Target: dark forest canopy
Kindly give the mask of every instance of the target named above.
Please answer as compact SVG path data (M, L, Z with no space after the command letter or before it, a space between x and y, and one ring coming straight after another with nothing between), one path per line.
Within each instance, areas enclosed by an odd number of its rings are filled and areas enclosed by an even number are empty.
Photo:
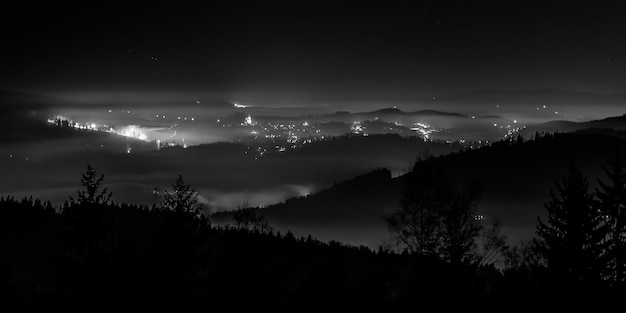
M557 263L550 261L554 252L561 257L568 256L537 240L510 249L503 244L496 225L486 235L493 245L500 246L503 263L484 262L487 255L454 259L446 252L440 255L409 250L399 253L381 247L376 251L366 247L346 246L335 241L327 242L275 232L270 228L256 228L246 224L218 227L197 212L194 190L180 176L169 192L169 200L148 207L110 201L110 196L101 186L104 177L90 167L80 180L84 188L78 191L78 200L71 199L59 208L32 198L17 200L10 197L0 199L0 236L5 252L1 260L0 274L3 303L10 309L30 309L59 308L71 310L97 305L97 309L112 308L123 302L136 309L163 308L189 309L205 307L209 302L211 307L251 309L268 306L277 310L312 310L331 308L338 310L381 309L437 305L445 307L485 305L502 305L523 299L528 304L548 301L558 303L574 294L585 295L590 299L603 295L603 304L611 303L623 289L622 275L623 255L612 252L605 271L595 278L572 276ZM609 186L615 186L616 170L623 164L616 155L606 173L614 180L605 182L602 194L615 194ZM622 232L623 222L606 200L599 200L608 207L604 212L613 217L608 224L612 234ZM263 221L259 211L243 221ZM622 247L623 243L608 241L613 252ZM444 215L443 222L449 230L450 215ZM591 261L596 268L607 260ZM559 187L560 197L567 197L565 191ZM548 220L552 228L560 225ZM537 233L544 239L546 230ZM547 205L552 215L553 205ZM479 235L472 230L470 237ZM581 283L569 284L571 279Z

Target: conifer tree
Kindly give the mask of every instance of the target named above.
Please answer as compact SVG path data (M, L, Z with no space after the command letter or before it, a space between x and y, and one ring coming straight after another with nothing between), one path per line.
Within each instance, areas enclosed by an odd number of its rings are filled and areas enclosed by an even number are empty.
M86 190L78 190L78 204L109 204L111 200L111 193L107 193L107 188L100 190L101 184L104 179L104 175L98 176L96 171L91 165L87 164L87 168L86 172L82 174L81 184Z
M560 182L555 182L556 190L551 190L550 194L551 200L545 204L548 214L547 224L538 217L539 223L537 230L540 250L546 259L548 267L561 278L574 281L592 281L598 278L600 269L602 265L601 258L601 242L604 236L601 230L601 216L595 208L593 201L593 195L588 192L588 182L578 168L572 165Z
M619 150L615 150L608 160L607 165L603 168L608 179L607 183L599 179L599 189L596 190L598 201L598 209L603 216L608 235L606 238L606 266L605 277L615 285L619 285L623 286L626 282L626 267L625 265L626 255L626 157Z
M198 205L199 199L199 193L188 184L185 183L182 175L179 175L176 181L172 186L173 190L171 191L164 190L164 198L161 205L165 209L180 213L188 213L194 215L198 215L202 209L202 205Z
M91 165L87 164L87 170L82 174L81 183L85 190L77 190L78 198L77 200L70 197L70 201L63 205L64 240L81 254L86 255L92 254L99 250L99 246L110 230L112 226L112 217L109 208L112 194L105 188L100 188L104 179L104 175L98 176L97 172Z

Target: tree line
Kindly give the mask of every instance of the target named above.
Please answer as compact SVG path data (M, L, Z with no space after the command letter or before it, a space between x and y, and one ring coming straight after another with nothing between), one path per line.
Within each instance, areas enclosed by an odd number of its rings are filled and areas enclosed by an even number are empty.
M550 191L550 199L545 205L548 215L546 221L539 218L535 238L511 248L506 243L506 236L500 230L501 224L496 218L488 228L483 225L484 217L477 212L479 194L475 185L461 190L451 182L445 180L442 173L428 161L428 156L420 158L409 175L400 210L387 218L387 224L394 240L393 245L401 251L442 260L452 265L494 265L506 276L524 274L535 286L551 290L553 295L564 299L573 293L584 294L614 293L626 290L626 157L617 148L606 162L604 168L605 179L598 179L598 189L590 190L588 180L576 166L571 165L565 175L555 183L554 189ZM507 144L519 144L518 138Z
M234 308L313 311L323 309L347 310L368 309L388 310L434 305L441 307L503 305L522 299L559 303L574 293L587 296L580 300L603 296L605 305L624 291L625 199L625 157L616 151L604 166L607 179L600 181L598 189L590 193L587 180L575 166L556 184L547 204L548 220L539 220L536 239L509 248L497 219L485 227L483 217L478 213L479 193L475 186L463 190L445 180L429 162L417 162L408 178L400 210L386 219L394 242L375 250L306 238L274 231L259 209L243 207L235 213L233 226L217 227L202 213L197 192L180 175L170 189L164 191L162 201L149 207L115 202L103 184L104 177L89 165L81 178L81 189L60 207L32 198L17 200L11 197L0 199L0 240L6 252L0 260L0 302L9 310L60 308L68 311L113 309L124 303L128 308L150 309Z

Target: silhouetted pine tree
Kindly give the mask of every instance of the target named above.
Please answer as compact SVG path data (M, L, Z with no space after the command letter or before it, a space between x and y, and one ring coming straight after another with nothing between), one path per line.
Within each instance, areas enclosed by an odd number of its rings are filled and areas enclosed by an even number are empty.
M540 250L546 259L548 268L558 275L559 279L590 282L599 278L599 272L602 265L601 258L601 248L600 244L604 237L604 233L600 230L602 218L594 206L593 195L589 193L587 180L577 167L571 166L560 182L556 181L556 191L550 190L551 201L545 204L548 211L547 225L538 217L539 224L537 228Z
M199 200L198 199L199 193L188 184L185 183L182 175L179 175L174 185L172 185L173 190L171 191L164 190L164 198L160 206L164 209L178 212L189 213L193 215L198 215L202 208L202 204L198 205Z
M64 207L62 212L65 237L66 241L81 254L87 254L96 250L111 228L111 218L107 208L111 203L111 192L108 193L106 188L101 189L101 185L104 179L104 175L98 176L97 172L91 165L87 165L87 171L81 175L81 184L85 190L77 190L78 199L76 200L70 197L70 201Z
M204 275L199 275L202 255L199 250L202 243L206 240L210 226L209 221L200 214L202 207L198 200L199 193L189 185L185 183L183 178L180 174L172 187L172 191L164 190L164 198L160 206L159 218L160 230L156 237L156 243L153 258L158 259L158 263L162 265L164 269L160 274L160 283L163 288L156 293L165 292L162 296L166 296L169 300L186 298L193 294L193 281L205 279Z
M62 242L70 253L56 258L56 278L60 287L81 304L94 302L99 297L105 297L113 291L112 284L112 257L111 252L113 247L110 235L113 223L112 209L114 205L111 201L111 193L101 186L104 179L104 175L99 176L93 166L87 165L87 171L81 175L81 184L84 189L77 191L78 197L77 201L70 197L70 201L66 201L62 209L62 229L61 236Z
M615 152L608 160L607 164L604 168L605 173L608 178L608 182L599 181L599 189L596 190L598 201L598 208L604 216L604 221L607 228L606 249L605 254L607 266L604 275L609 280L615 285L623 287L626 282L626 266L625 266L626 254L626 158L619 150L615 150Z
M83 204L109 204L111 200L112 193L107 193L107 188L100 190L101 185L104 179L104 175L98 176L96 171L91 165L87 164L87 168L86 172L82 174L81 184L86 190L79 190L77 203L82 205Z

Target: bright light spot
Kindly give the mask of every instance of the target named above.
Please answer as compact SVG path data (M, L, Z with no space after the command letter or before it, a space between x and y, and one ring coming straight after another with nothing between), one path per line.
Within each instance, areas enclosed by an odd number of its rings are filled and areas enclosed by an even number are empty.
M245 108L249 107L247 105L243 105L235 103L233 103L234 107L237 108Z
M425 140L428 139L430 134L436 131L437 130L432 129L431 126L425 123L424 123L417 122L413 124L417 126L418 127L414 127L410 128L410 130L415 131L423 136ZM400 124L395 124L398 125Z
M364 129L360 122L361 121L354 121L356 122L352 122L351 129L353 133L357 134L363 132Z
M307 126L309 126L309 123L305 121L302 125L306 127Z
M245 119L244 124L249 126L250 125L254 124L253 123L252 119L250 115L248 115Z
M138 139L143 141L147 141L147 135L141 131L139 127L135 125L130 125L125 127L118 131L114 130L113 131L113 132L126 137L130 137Z

